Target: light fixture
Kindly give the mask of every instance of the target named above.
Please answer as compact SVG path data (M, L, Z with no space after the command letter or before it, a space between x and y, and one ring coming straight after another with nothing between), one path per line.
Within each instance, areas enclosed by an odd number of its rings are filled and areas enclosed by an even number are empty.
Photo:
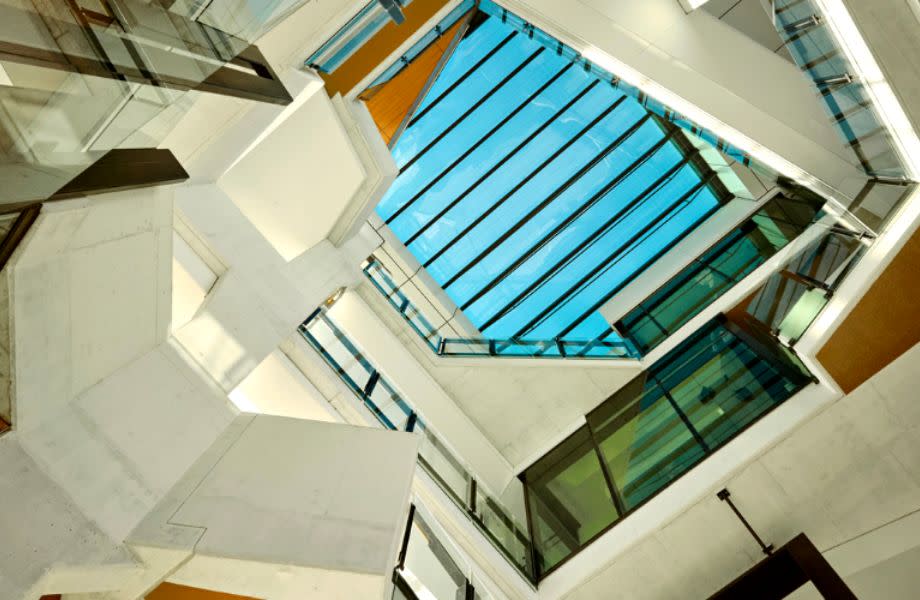
M689 13L705 4L709 0L678 0L685 11L685 12Z
M346 290L346 287L340 287L329 297L325 300L324 305L326 309L330 308L342 297Z

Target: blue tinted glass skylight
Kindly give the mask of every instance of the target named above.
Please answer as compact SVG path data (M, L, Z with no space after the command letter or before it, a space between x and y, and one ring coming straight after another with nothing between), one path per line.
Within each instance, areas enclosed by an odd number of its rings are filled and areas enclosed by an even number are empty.
M578 64L502 22L500 18L481 15L477 26L463 38L392 151L401 173L378 207L378 213L483 334L491 338L554 339L617 339L598 311L600 306L725 201L710 187L711 173L674 127Z

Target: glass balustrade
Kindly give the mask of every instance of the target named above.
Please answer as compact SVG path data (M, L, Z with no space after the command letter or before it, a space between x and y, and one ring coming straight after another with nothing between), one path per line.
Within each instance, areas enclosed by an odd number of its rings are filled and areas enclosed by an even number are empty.
M305 61L305 66L326 74L331 74L387 24L391 22L392 18L383 4L377 0L372 0L366 5ZM402 7L408 6L412 0L397 0L397 4Z
M283 91L277 81L265 75L250 52L250 43L202 22L191 20L153 3L136 0L76 0L72 2L23 3L12 0L0 0L0 35L5 43L2 69L6 85L0 85L0 169L9 185L2 192L2 201L32 201L49 197L111 149L157 147L175 126L200 90L261 99Z
M373 285L433 352L441 356L470 357L542 358L569 359L636 359L638 355L629 341L616 339L570 340L534 340L443 337L432 323L395 283L386 268L372 256L364 265L364 272Z
M846 276L868 248L868 240L847 230L830 230L802 251L783 268L772 275L756 292L745 307L745 311L785 343L791 346L795 344L817 317Z
M380 425L391 430L410 431L422 436L418 460L419 464L448 496L457 504L491 543L529 580L533 580L532 551L524 515L517 516L497 499L487 494L468 470L430 429L415 410L357 348L324 310L317 310L300 327L300 333L376 418Z
M905 178L908 172L894 144L891 133L883 123L872 100L865 83L858 78L852 65L827 24L827 18L813 0L774 0L774 24L795 62L815 84L833 123L856 155L866 173L875 177Z

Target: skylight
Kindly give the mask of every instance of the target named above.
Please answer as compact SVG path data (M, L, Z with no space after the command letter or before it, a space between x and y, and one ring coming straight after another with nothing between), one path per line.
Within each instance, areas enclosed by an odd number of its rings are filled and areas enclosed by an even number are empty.
M462 41L452 53L392 151L401 172L376 211L484 336L494 338L595 340L617 338L597 309L729 198L716 177L678 128L648 111L639 102L575 63L560 48L558 52L505 22L500 14L478 13Z

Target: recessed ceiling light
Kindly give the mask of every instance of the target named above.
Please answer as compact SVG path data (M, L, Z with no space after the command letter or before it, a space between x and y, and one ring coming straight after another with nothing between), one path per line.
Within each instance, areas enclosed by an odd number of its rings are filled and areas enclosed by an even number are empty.
M705 4L709 0L679 0L681 4L685 11L689 12L694 10L700 7Z

